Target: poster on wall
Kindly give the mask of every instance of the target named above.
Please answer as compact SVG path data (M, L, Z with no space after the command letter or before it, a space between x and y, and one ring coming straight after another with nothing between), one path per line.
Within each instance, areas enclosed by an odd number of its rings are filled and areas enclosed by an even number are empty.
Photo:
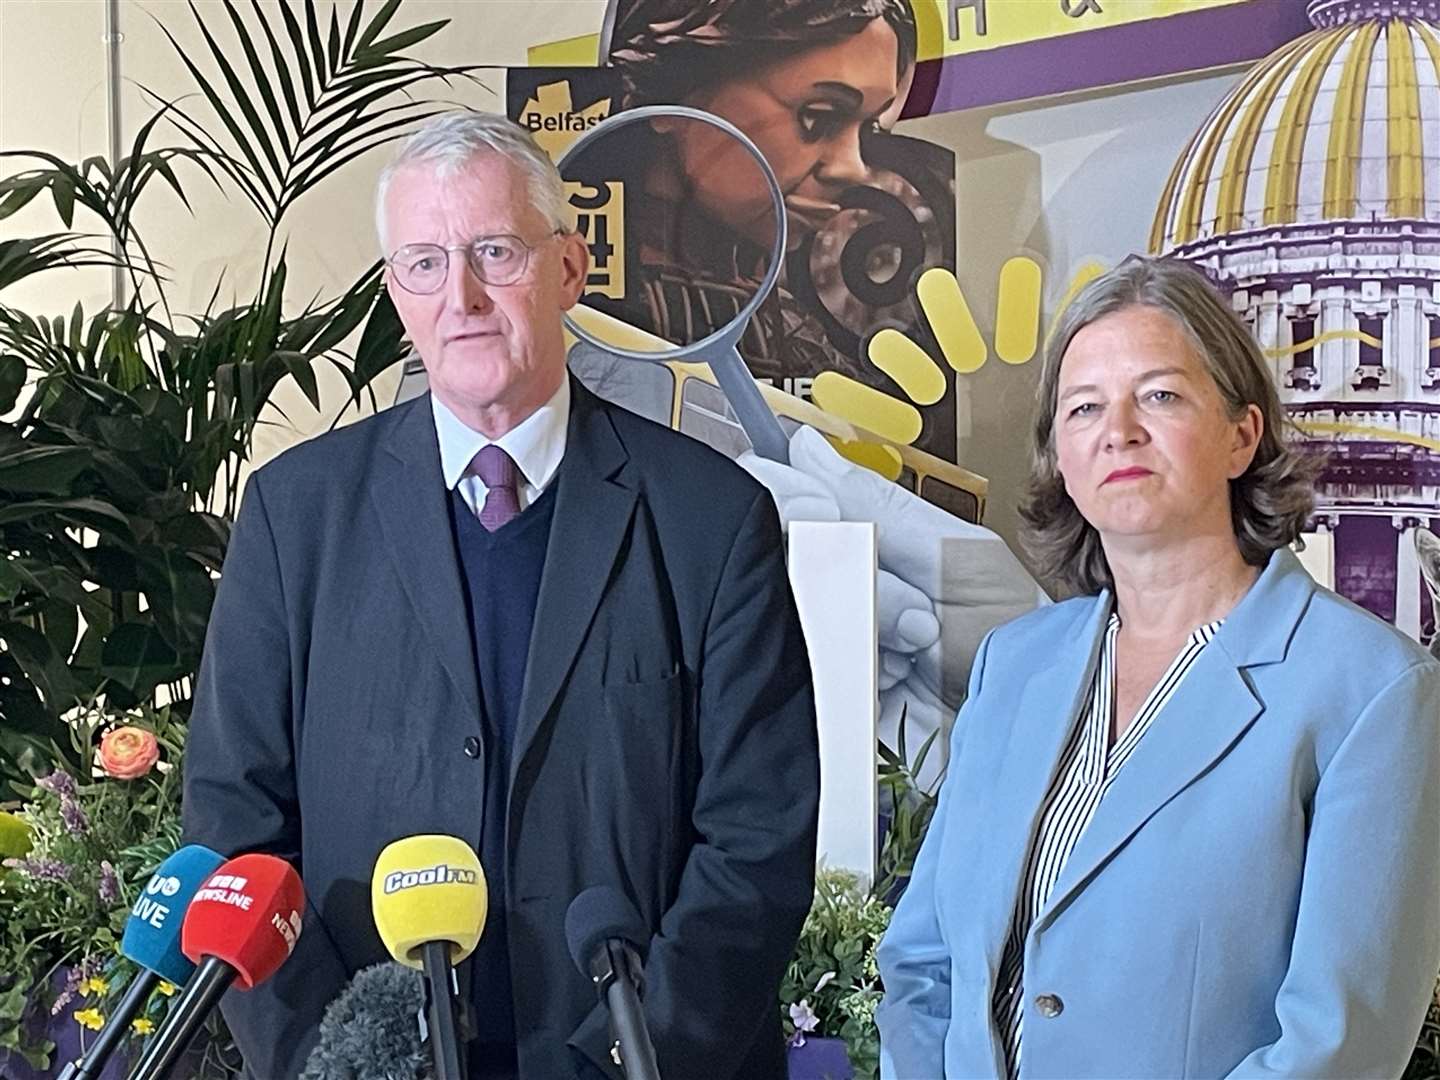
M1325 461L1317 491L1316 539L1326 547L1335 590L1424 641L1435 636L1434 594L1421 583L1440 577L1434 535L1440 486L1440 3L1430 0L1394 5L1368 0L1310 0L1313 27L1253 66L1186 143L1157 201L1150 250L1193 262L1227 292L1266 353L1299 441Z
M739 350L754 377L826 407L824 388L867 388L914 413L916 432L900 440L952 463L956 458L955 371L933 361L924 391L891 375L872 358L875 337L904 338L933 358L941 354L915 296L916 282L927 269L955 270L954 155L948 148L893 132L916 68L916 25L907 0L792 3L611 0L599 41L599 67L509 69L506 94L508 112L558 159L575 138L607 116L647 103L690 105L728 120L753 140L779 181L788 233L780 281L753 318ZM776 224L771 199L759 170L693 122L633 124L589 150L571 175L572 203L592 253L589 303L678 345L717 331L754 292L767 269Z

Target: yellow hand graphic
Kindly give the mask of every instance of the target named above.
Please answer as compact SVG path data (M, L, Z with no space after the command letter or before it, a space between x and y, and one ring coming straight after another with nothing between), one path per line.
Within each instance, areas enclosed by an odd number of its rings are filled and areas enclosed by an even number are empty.
M871 362L899 386L908 400L872 388L838 372L826 371L815 377L811 393L818 406L894 443L909 444L919 436L923 424L918 406L933 405L943 397L947 383L943 370L925 347L899 331L888 327L871 337L866 351ZM990 350L955 275L945 268L933 268L922 273L916 285L917 302L940 349L942 360L958 374L972 374L986 363ZM1038 351L1044 278L1040 264L1027 256L1016 256L1004 263L999 276L993 348L1003 362L1013 365L1026 364ZM900 458L891 448L863 442L836 442L841 454L894 480L900 473ZM1057 310L1062 312L1081 287L1104 270L1097 262L1087 262L1076 271Z

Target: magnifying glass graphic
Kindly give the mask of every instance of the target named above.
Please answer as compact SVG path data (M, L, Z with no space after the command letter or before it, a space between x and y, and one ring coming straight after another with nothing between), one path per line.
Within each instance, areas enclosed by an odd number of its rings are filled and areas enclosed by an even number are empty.
M758 147L742 130L721 117L687 106L650 105L619 112L589 129L572 144L557 164L563 179L590 184L629 152L628 141L616 141L616 134L640 124L666 129L669 146L693 169L697 161L717 172L708 184L673 178L688 165L677 163L671 171L670 199L654 198L640 187L627 190L627 217L636 219L665 205L679 221L689 221L712 188L741 221L740 230L750 229L752 249L769 252L764 274L746 273L759 265L736 270L729 281L707 284L687 279L686 258L714 256L714 251L671 251L666 254L667 269L647 284L650 305L666 305L666 321L683 330L676 335L693 339L676 341L656 326L641 327L668 340L670 347L647 350L624 344L622 333L607 341L596 327L621 325L608 315L598 320L565 315L566 326L577 339L571 360L591 349L607 357L655 364L681 360L707 363L757 455L788 464L788 439L740 354L739 346L758 310L779 281L787 245L786 205L778 180ZM683 225L656 230L670 235L658 247L683 248L684 238L694 239L694 231ZM617 152L607 159L595 151L601 143ZM582 169L589 154L600 160L597 168ZM594 297L587 293L580 302L587 307Z

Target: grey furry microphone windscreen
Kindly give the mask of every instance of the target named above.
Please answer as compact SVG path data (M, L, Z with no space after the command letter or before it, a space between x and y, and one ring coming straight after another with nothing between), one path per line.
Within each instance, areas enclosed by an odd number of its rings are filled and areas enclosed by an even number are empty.
M418 1015L424 1006L424 990L420 973L389 961L360 970L329 1006L321 1023L319 1039L299 1080L428 1080L430 1060L421 1043Z

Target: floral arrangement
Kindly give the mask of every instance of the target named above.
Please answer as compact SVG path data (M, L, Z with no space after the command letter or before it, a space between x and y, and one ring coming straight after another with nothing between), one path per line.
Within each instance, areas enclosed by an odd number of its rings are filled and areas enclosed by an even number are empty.
M879 744L879 784L883 839L874 883L865 883L854 873L826 868L817 873L815 899L780 991L782 1019L791 1047L801 1048L809 1037L843 1038L850 1064L857 1078L874 1078L879 1072L879 1038L873 1016L883 994L875 953L890 920L893 907L910 876L919 847L935 808L939 777L922 787L918 777L939 733L932 733L911 758L906 749L905 719L902 715L897 749Z
M809 1037L824 1036L843 1038L856 1077L874 1077L878 1072L879 1048L874 1015L882 995L876 956L877 946L890 921L891 908L864 888L857 875L843 870L823 869L817 875L815 901L803 927L796 953L788 965L781 991L784 1025L791 1046L802 1047Z
M136 967L119 954L120 942L129 909L151 873L179 844L180 759L186 729L164 709L144 709L118 715L97 710L80 710L70 728L80 768L73 774L60 767L37 778L17 812L0 814L0 851L7 852L0 875L0 904L8 913L0 932L0 968L8 982L0 985L0 1050L20 1055L37 1070L49 1067L54 1044L33 1034L38 1011L59 1017L68 1013L86 1033L99 1030L134 976ZM141 1040L159 1026L175 988L162 983L132 1024L132 1039ZM207 1075L227 1075L226 1068L210 1068ZM228 1042L220 1038L215 1054Z

